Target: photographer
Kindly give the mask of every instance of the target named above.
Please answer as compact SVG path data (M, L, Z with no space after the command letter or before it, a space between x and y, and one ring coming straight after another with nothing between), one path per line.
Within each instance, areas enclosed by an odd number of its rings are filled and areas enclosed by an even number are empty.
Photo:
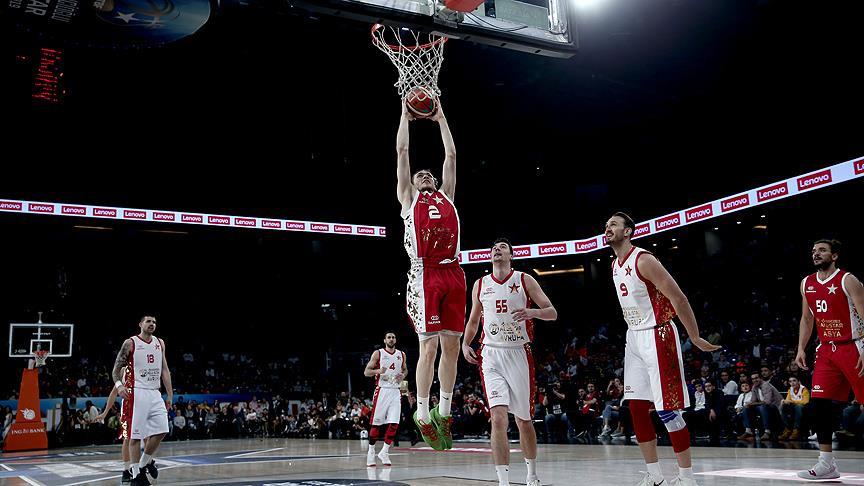
M569 424L565 410L565 406L567 398L566 393L562 389L560 381L556 380L551 386L547 388L547 392L542 403L546 409L546 414L544 419L548 443L557 443L559 440L559 434L562 430L566 432L569 428Z

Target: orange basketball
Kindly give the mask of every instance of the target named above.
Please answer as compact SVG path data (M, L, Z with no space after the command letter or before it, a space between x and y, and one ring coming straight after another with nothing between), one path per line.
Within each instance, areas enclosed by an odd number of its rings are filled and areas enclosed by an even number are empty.
M421 86L412 89L407 96L405 102L410 112L417 118L426 118L434 115L437 110L437 102L433 91Z

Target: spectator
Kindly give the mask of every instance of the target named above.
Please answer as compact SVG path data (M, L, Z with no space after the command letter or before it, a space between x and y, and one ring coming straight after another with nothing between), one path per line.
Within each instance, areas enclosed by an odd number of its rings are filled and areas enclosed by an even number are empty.
M731 379L731 374L727 371L722 371L720 374L720 386L724 395L727 396L737 397L739 393L738 389L738 385L735 381Z
M620 405L623 394L623 383L617 377L610 381L606 391L607 399L602 416L603 418L603 428L600 436L610 436L611 430L611 424L614 420L620 430L621 427L619 418L620 416Z
M760 438L764 441L771 440L771 422L777 423L780 422L780 412L779 408L782 401L782 398L778 390L768 382L762 380L762 376L758 373L753 372L750 377L755 398L748 406L748 412L751 418L751 424L755 422L755 416L758 414L761 418L763 434Z
M778 439L781 440L799 440L800 436L801 421L805 408L810 399L809 390L804 386L800 382L796 376L789 376L789 387L786 399L782 400L781 405L782 416L785 426L785 430Z
M174 435L177 440L186 440L186 428L187 422L181 410L180 410L175 406L173 422L174 428Z
M782 377L779 373L775 373L770 367L766 366L762 366L760 371L760 375L763 382L767 382L774 386L777 390L785 388L784 386Z
M737 437L740 440L745 440L754 437L753 430L748 411L751 403L755 402L755 396L751 389L750 384L745 382L740 385L741 388L741 392L738 397L735 407L736 416L735 421L736 425L744 426L744 433Z
M855 400L851 404L844 409L842 415L842 423L843 429L837 433L846 436L856 436L860 437L864 432L864 406Z
M569 429L567 415L565 411L567 396L564 390L562 390L560 381L556 380L548 389L543 401L543 404L546 409L545 420L545 426L548 443L557 443L561 432L565 432Z

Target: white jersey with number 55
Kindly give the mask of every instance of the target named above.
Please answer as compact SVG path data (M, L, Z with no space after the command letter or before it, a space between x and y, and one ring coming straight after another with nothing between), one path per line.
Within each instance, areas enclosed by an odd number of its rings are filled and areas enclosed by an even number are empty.
M515 321L512 317L511 311L530 307L531 300L526 291L523 272L513 271L502 281L498 281L492 274L481 277L478 284L478 298L482 305L482 331L480 340L481 344L499 347L521 347L533 340L534 330L533 320L521 321Z

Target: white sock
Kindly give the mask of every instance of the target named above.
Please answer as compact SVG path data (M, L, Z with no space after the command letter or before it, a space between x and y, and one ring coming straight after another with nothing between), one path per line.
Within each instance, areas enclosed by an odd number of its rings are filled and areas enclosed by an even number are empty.
M390 444L385 443L382 448L381 452L385 454L389 453Z
M748 428L745 429L745 433L751 434L753 433L752 429L748 427Z
M495 467L499 482L499 486L509 486L509 465L496 465Z
M827 464L831 464L834 459L833 454L833 452L824 452L820 451L819 458L821 460L827 463Z
M527 477L528 481L535 480L537 479L536 468L536 462L535 464L536 459L530 459L526 458L525 461L527 468Z
M125 462L124 463L124 470L127 471L131 468L131 462L127 462L129 461Z
M646 463L648 471L654 478L659 479L663 479L663 474L658 461L654 463Z
M142 453L140 460L138 464L139 468L142 468L146 466L150 461L152 457L151 455L144 453L143 455Z
M375 451L375 445L371 444L369 444L369 448L368 449L370 453L374 453Z
M429 406L429 397L421 397L417 396L417 407L418 417L420 421L427 424L430 423Z
M693 472L692 466L688 468L685 468L679 467L679 477L691 479L695 479Z
M445 417L451 415L451 411L452 393L446 393L442 391L440 395L439 411L440 415Z
M133 478L137 477L138 476L140 472L140 468L138 464L133 464L131 468L132 470L132 474Z

